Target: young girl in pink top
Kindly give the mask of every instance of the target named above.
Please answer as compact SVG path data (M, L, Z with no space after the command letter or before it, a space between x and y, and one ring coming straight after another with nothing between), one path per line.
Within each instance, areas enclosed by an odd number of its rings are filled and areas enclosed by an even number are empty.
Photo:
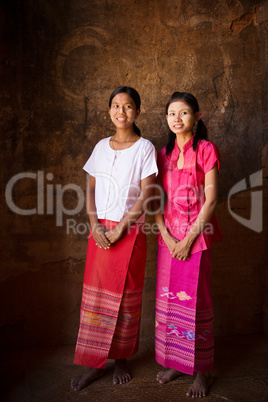
M219 161L220 157L217 147L207 140L207 131L199 112L199 106L195 97L188 93L174 92L166 106L166 118L170 131L167 145L158 153L159 182L167 196L163 214L159 209L156 214L156 220L159 230L159 237L156 306L156 361L169 370L159 372L157 376L158 383L165 384L183 373L192 375L197 373L194 381L186 395L190 397L205 397L212 382L210 372L213 367L213 313L210 292L211 261L210 248L213 243L221 240L221 233L214 212L217 202Z

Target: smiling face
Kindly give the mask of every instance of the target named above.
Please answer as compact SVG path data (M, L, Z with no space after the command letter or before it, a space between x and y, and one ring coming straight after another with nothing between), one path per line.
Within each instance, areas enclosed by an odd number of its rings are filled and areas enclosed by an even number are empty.
M166 117L168 125L171 131L177 135L181 134L185 136L192 136L193 132L193 124L197 121L199 113L198 112L194 114L192 109L185 101L179 100L171 103L168 108L168 113Z
M134 100L126 93L120 93L112 99L111 106L109 109L109 113L112 121L118 129L129 129L133 124L135 120L138 116L141 110L137 110Z

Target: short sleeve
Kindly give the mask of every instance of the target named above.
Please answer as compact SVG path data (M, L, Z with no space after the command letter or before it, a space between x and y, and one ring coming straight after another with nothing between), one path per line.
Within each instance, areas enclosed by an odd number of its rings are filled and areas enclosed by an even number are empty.
M96 163L98 159L97 157L99 145L98 143L94 148L91 154L91 155L84 166L83 169L92 176L96 177L95 176L97 172L97 163Z
M141 180L153 174L157 174L158 172L157 164L156 159L156 152L155 148L152 143L148 140L145 148L145 152L142 167L141 176Z
M219 172L220 162L220 153L216 145L208 141L207 141L202 151L203 167L203 169L205 174L213 168L216 163L216 165Z

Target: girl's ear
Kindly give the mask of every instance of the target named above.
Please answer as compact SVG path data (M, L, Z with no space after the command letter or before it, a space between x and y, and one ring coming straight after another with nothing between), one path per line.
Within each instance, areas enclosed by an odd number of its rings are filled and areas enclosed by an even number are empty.
M137 109L139 110L136 110L136 119L138 117L141 111L141 109Z
M202 114L200 112L196 112L194 116L195 123L198 121Z

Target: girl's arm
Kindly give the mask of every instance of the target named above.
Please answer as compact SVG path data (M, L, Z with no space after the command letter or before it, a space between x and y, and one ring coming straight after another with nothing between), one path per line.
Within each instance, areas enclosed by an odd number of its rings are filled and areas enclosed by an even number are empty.
M154 198L152 204L152 208L154 213L155 221L157 225L163 239L170 251L172 253L174 249L177 241L169 232L166 226L165 225L164 218L162 213L161 204L162 199L163 201L163 197L164 191L162 185L161 180L157 178L157 182L155 187Z
M182 241L176 243L175 247L172 253L172 257L180 259L185 261L188 257L192 246L195 240L198 236L205 228L211 217L215 209L217 204L218 184L218 173L217 166L215 165L210 171L206 173L205 178L205 196L206 200L202 208L199 213L195 222L186 236Z
M105 234L106 229L99 221L97 215L96 207L95 202L95 177L88 174L87 177L86 206L87 212L88 213L93 237L99 247L107 249L111 245Z
M119 240L122 236L126 229L133 223L146 211L147 203L152 193L152 189L155 181L155 174L153 174L141 180L141 191L140 195L135 202L131 208L128 212L117 225L114 229L105 232L106 237L110 242L112 244Z

